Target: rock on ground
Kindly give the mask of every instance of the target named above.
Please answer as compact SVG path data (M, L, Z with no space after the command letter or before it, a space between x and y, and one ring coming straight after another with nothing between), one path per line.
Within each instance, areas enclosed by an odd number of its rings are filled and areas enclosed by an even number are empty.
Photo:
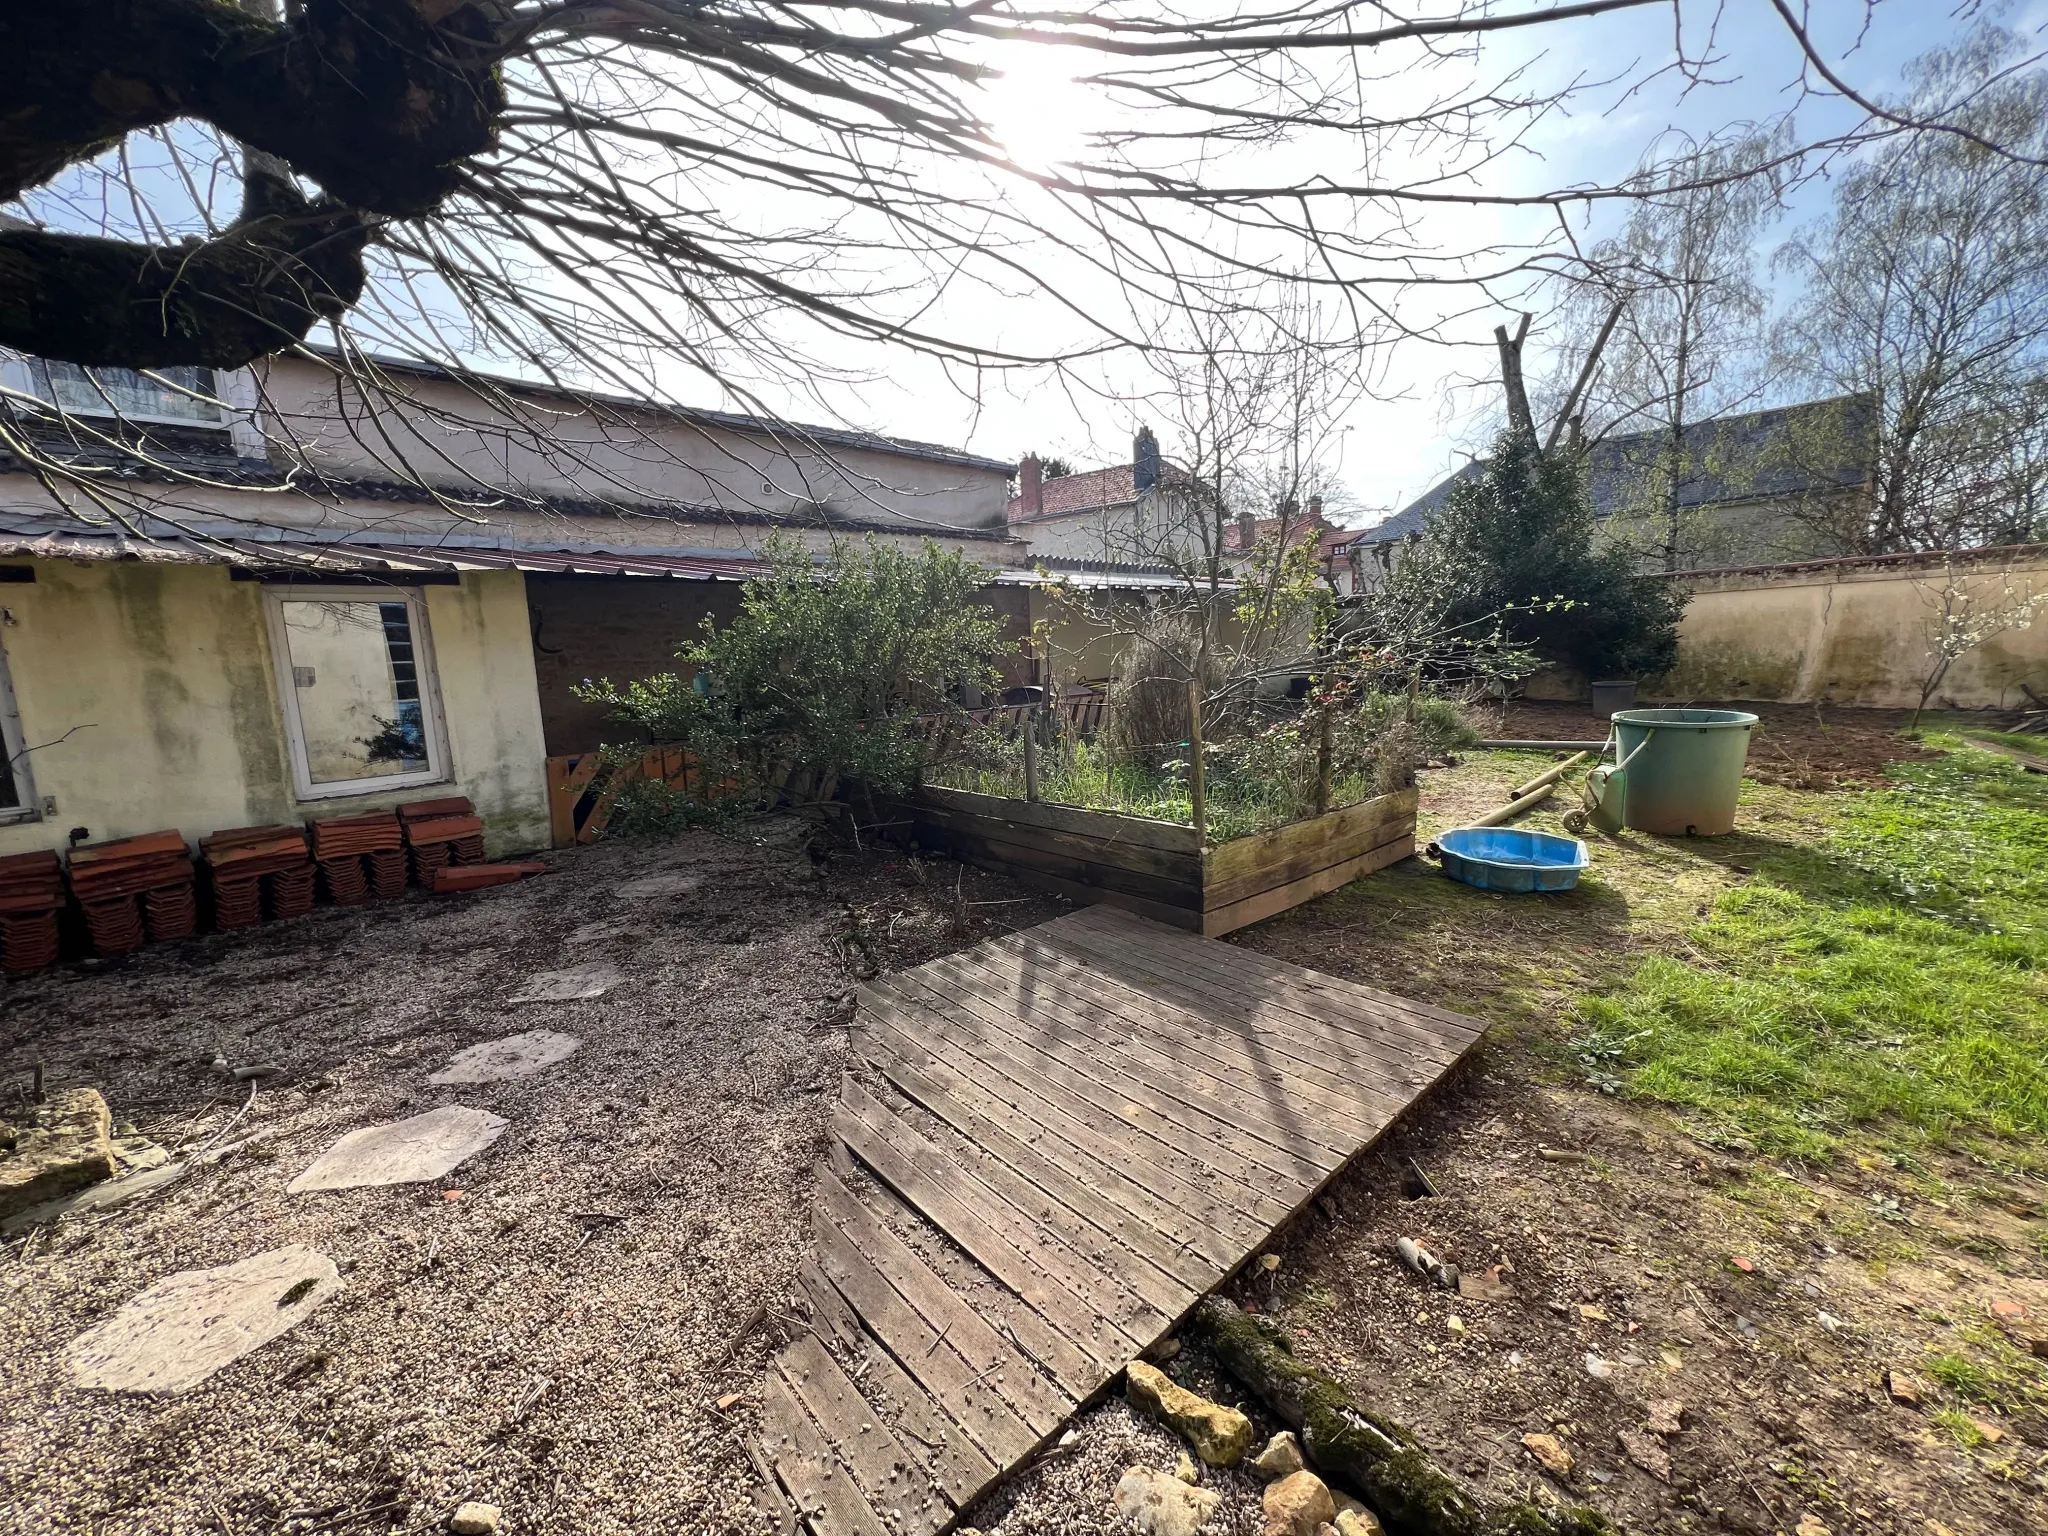
M179 1272L147 1288L109 1318L75 1340L65 1354L74 1380L80 1386L125 1392L176 1393L198 1386L215 1372L290 1330L343 1289L336 1267L326 1256L300 1245L289 1245L219 1268Z
M1335 1503L1326 1484L1311 1471L1298 1470L1270 1484L1264 1494L1265 1536L1315 1536L1318 1526L1335 1523L1337 1515Z
M1252 1423L1241 1411L1214 1402L1179 1385L1154 1366L1136 1360L1127 1367L1127 1395L1133 1405L1154 1415L1185 1436L1208 1466L1232 1467L1242 1460L1255 1438Z
M1119 1482L1115 1495L1116 1509L1146 1536L1193 1536L1202 1530L1221 1502L1218 1493L1188 1485L1174 1475L1148 1467L1138 1466L1130 1468Z
M531 1076L569 1057L581 1043L576 1036L538 1029L474 1045L456 1054L443 1068L428 1078L430 1085L477 1084L515 1080Z
M1274 1435L1251 1465L1259 1476L1269 1481L1283 1478L1304 1468L1305 1463L1298 1443L1292 1431L1282 1431Z
M109 1108L100 1092L83 1088L52 1093L45 1104L32 1106L24 1122L14 1126L11 1149L0 1151L0 1218L7 1217L111 1177L115 1171Z
M455 1536L491 1536L500 1530L502 1515L499 1506L469 1500L458 1506L448 1520L448 1530Z

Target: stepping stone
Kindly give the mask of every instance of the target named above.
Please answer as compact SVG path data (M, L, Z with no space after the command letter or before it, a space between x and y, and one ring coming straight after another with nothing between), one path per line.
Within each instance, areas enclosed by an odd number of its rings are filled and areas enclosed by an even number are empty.
M223 1367L287 1332L344 1288L331 1259L297 1243L218 1268L178 1272L149 1287L66 1348L66 1361L79 1386L114 1391L168 1394L191 1390Z
M287 1193L296 1193L425 1182L438 1179L492 1144L510 1123L498 1115L462 1106L446 1106L394 1123L358 1129L343 1136L287 1185Z
M522 992L508 999L508 1003L564 1002L592 999L602 996L623 979L615 966L600 962L579 967L537 974L527 979Z
M567 1058L579 1048L579 1037L540 1029L473 1045L456 1054L443 1068L428 1079L431 1084L478 1084L529 1077Z

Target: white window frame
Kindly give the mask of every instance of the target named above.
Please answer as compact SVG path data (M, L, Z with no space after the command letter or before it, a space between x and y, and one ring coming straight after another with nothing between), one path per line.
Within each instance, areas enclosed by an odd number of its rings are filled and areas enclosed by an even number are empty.
M296 796L301 801L354 797L450 781L453 775L438 682L438 668L422 589L401 587L265 584L264 595L280 705L289 748ZM381 604L402 601L407 605L420 692L429 764L425 771L315 784L311 776L284 616L284 604L289 601L369 602Z
M0 826L41 820L41 802L36 792L27 745L16 702L4 640L0 637L0 749L4 749L20 804L14 807L0 806Z

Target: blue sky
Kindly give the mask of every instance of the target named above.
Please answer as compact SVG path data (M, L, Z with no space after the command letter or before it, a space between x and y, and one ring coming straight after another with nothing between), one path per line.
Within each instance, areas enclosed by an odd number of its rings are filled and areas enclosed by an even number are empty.
M1506 176L1519 190L1611 180L1631 170L1647 146L1671 129L1702 136L1732 123L1768 120L1796 107L1807 136L1849 128L1861 115L1841 102L1800 98L1798 57L1767 0L1728 0L1717 33L1711 82L1686 90L1670 79L1617 101L1617 90L1589 91L1568 115L1540 126L1528 142L1542 157L1523 158ZM1376 396L1351 409L1342 441L1341 474L1361 507L1352 521L1368 522L1404 504L1462 462L1477 433L1476 412L1494 403L1492 324L1514 317L1505 303L1497 311L1463 318L1445 344L1409 344L1394 354ZM1005 458L1032 448L1060 452L1085 465L1122 458L1140 411L1093 401L1077 406L1063 390L996 388L975 409L913 386L879 390L864 400L864 414L893 409L895 419L870 425L953 441ZM1960 35L1962 26L1945 0L1880 0L1866 28L1862 0L1814 0L1815 39L1860 91L1895 94L1909 60ZM1525 33L1486 51L1487 68L1524 61L1545 79L1617 77L1671 58L1670 12L1654 9ZM1785 216L1758 243L1758 273L1770 284L1769 254L1793 228L1827 209L1831 185L1822 178L1796 191ZM2006 10L2004 24L2028 35L2048 21L2048 6L2038 2ZM1572 216L1582 239L1598 239L1622 213L1610 204L1590 221ZM1446 244L1472 238L1474 218L1441 219ZM1495 219L1504 234L1528 214ZM1540 367L1541 313L1531 358ZM1797 297L1781 290L1773 295L1781 305Z

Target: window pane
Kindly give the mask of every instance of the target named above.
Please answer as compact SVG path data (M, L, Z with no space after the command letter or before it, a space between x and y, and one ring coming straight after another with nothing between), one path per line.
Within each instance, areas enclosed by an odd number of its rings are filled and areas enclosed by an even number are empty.
M409 609L405 602L337 599L285 599L281 605L297 708L312 783L316 786L421 772L430 768L423 703L416 668Z
M79 414L169 418L214 424L222 418L219 407L207 400L200 400L134 370L111 367L86 368L66 362L51 361L45 364L52 401L63 409ZM161 378L208 397L215 395L215 381L211 369L183 366L152 370Z

